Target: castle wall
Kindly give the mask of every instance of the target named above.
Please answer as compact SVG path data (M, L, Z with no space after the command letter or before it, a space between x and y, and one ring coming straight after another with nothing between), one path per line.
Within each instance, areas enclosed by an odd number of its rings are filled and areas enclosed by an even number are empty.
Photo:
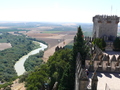
M107 61L103 61L102 65L103 64L102 70L103 69L105 72L107 65L105 65L109 62Z
M100 38L104 36L111 37L109 36L116 37L117 36L117 32L119 20L119 17L115 16L109 16L103 15L105 16L95 15L97 16L93 17L93 24L94 22L93 29L93 37L94 37Z
M100 37L104 36L103 35L107 36L111 36L116 37L117 35L117 31L118 23L117 25L115 21L111 21L111 23L106 23L108 22L104 21L99 25L99 33L100 31L99 36Z
M98 63L101 61L95 60L94 63L94 69L96 70L98 67Z
M116 67L115 68L116 62L117 61L112 61L111 63L111 67L112 67L111 71L115 71Z
M85 60L85 67L88 68L89 68L90 64L90 60Z
M120 62L118 66L115 66L117 62L118 61L114 61L109 64L111 65L107 65L108 61L104 61L103 60L102 65L98 65L99 61L94 61L93 64L93 70L92 71L96 70L97 68L98 71L107 72L120 72ZM87 60L86 65L85 67L90 69L91 65L89 64L87 64L91 62L91 60ZM100 66L100 70L98 69Z

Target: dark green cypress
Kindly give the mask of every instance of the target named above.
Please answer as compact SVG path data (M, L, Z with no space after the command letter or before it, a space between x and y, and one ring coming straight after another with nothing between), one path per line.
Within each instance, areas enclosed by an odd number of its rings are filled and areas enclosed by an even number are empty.
M84 36L81 28L79 25L78 30L78 31L74 39L75 39L74 42L73 51L73 55L74 65L75 65L76 58L78 51L81 55L82 66L86 65L85 64L85 59L87 55L87 47L85 45Z

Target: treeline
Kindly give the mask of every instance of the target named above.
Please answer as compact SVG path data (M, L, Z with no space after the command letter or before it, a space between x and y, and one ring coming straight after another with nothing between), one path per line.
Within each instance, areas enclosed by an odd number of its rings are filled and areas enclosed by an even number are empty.
M92 43L98 46L101 50L105 51L105 47L107 46L106 43L103 38L95 38ZM114 51L120 51L120 38L118 37L117 36L113 42L113 47L110 48L113 48ZM110 41L111 45L109 46L112 46L112 41L111 43Z
M36 68L38 67L36 66L40 66L43 62L44 63L42 59L44 52L45 51L40 51L38 54L29 56L27 60L26 60L24 64L26 72L27 71L32 71Z
M45 41L39 40L35 38L30 38L28 37L29 40L41 42L42 43L48 45Z
M73 67L71 63L72 63L72 50L70 49L62 49L64 50L60 50L54 53L54 55L50 57L47 63L43 64L37 68L35 68L35 71L30 73L31 74L26 74L22 76L20 80L23 81L24 81L25 79L26 83L27 90L40 90L38 89L42 90L46 88L50 88L48 89L52 90L53 87L56 82L59 84L55 87L59 89L57 90L73 90L74 86L73 80L74 80L72 69Z
M14 70L14 66L15 62L19 60L19 58L20 58L24 55L25 55L32 50L36 48L36 45L31 41L33 40L28 40L30 39L26 38L26 36L20 36L12 35L8 33L2 33L0 36L0 38L1 36L0 41L4 42L11 43L12 47L13 48L6 49L2 51L0 51L0 65L1 63L0 68L0 81L4 82L6 81L10 81L15 79L15 77L17 77L16 71Z

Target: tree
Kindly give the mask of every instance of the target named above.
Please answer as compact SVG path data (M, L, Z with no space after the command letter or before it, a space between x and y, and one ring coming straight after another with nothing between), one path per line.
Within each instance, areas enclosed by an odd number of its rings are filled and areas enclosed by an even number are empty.
M59 89L57 90L74 90L74 80L73 82L74 79L72 73L71 69L72 71L71 66L70 64L67 64L65 68L64 72L62 76L62 78L60 82Z
M81 55L82 66L86 65L85 64L85 59L87 55L87 51L88 49L85 44L83 33L81 28L79 25L77 34L74 38L74 42L73 51L73 55L74 65L75 65L76 58L78 51Z
M74 40L73 53L73 58L71 62L70 63L71 67L70 71L71 69L71 78L73 78L72 81L73 85L75 82L75 73L76 63L76 59L78 52L81 54L81 60L80 58L82 65L81 63L82 67L85 67L85 60L87 55L88 49L88 48L85 44L83 33L81 28L79 25L78 30L76 36L75 35ZM72 90L75 88L73 87L71 90Z
M114 49L113 50L119 51L120 49L120 40L117 36L113 43Z
M106 43L102 37L102 39L100 38L96 38L93 40L93 44L97 45L100 49L104 51L106 46Z
M106 43L102 37L102 50L105 51Z
M68 49L63 49L61 50L60 50L54 53L54 55L49 58L48 62L39 66L37 66L39 67L35 69L34 72L32 72L30 73L25 81L26 81L26 84L27 90L33 90L37 88L39 89L42 90L41 88L44 88L44 84L47 83L49 85L49 89L52 90L53 87L55 82L58 82L58 88L59 86L59 85L61 82L62 77L64 77L65 80L69 80L66 78L69 78L70 80L71 81L66 85L70 86L68 84L70 84L72 88L71 90L75 89L74 88L74 77L73 77L75 73L73 73L71 68L73 67L72 64L72 54L71 56L72 50ZM67 77L63 76L63 73L66 73L68 76ZM68 66L68 70L67 68ZM34 88L35 86L36 88ZM67 73L68 72L70 73Z

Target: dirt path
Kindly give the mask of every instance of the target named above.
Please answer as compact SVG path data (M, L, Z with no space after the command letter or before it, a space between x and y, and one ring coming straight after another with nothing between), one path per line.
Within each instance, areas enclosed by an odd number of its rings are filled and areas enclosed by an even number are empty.
M24 88L24 83L19 83L19 79L17 79L14 81L13 82L11 89L12 90L26 90L25 86Z
M49 58L49 56L52 56L54 54L56 46L57 48L57 46L61 47L59 46L63 47L63 45L64 47L63 42L60 43L50 48L44 52L44 54L43 59L46 63ZM66 39L65 41L65 45L66 45L72 41L74 39Z

